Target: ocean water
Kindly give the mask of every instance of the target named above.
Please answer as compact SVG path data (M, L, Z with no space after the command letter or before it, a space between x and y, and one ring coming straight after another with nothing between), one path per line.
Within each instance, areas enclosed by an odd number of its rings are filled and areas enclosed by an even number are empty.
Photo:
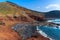
M49 37L53 39L51 40L60 40L60 25L59 27L59 28L48 27L44 26L38 26L38 28L40 31L43 36L43 31L44 32L46 37ZM51 20L47 21L50 22L59 23L60 24L60 19L55 19L57 20ZM41 32L41 31L42 31L42 32Z
M57 19L53 20L48 20L48 22L52 22L60 24L60 19Z

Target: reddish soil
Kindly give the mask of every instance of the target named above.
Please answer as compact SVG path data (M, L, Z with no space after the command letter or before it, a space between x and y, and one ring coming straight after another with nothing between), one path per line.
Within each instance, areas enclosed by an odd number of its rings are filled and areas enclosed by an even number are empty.
M10 28L13 26L15 25L13 24L22 23L21 19L19 22L17 19L7 16L8 17L1 17L0 22L1 20L2 24L0 24L0 40L21 40L22 38L18 35L19 34ZM38 35L40 36L28 38L27 40L49 40L49 39L41 35Z
M45 37L41 35L33 37L26 39L29 40L50 40L50 39Z

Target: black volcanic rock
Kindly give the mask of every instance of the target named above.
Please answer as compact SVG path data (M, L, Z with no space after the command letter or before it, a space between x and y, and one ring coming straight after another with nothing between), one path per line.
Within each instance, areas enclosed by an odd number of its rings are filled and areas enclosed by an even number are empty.
M55 11L46 12L45 15L46 18L60 18L60 11L58 10L53 10Z

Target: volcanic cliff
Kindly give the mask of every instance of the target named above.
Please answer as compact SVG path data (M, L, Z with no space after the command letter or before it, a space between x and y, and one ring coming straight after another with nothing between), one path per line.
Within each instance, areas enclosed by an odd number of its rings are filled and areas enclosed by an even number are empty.
M19 33L21 30L20 29L15 31L15 28L14 30L11 28L17 27L15 25L17 24L21 24L26 23L24 24L29 23L31 24L31 25L36 22L45 22L46 21L43 13L41 12L34 11L23 7L19 6L16 4L12 2L7 1L5 2L1 2L0 5L0 40L22 40L22 38L20 34ZM27 36L26 40L50 40L50 39L45 37L40 34L39 35L28 37ZM21 27L24 27L25 25L24 26L20 26L17 28ZM27 30L29 28L28 26ZM28 33L30 32L28 31L27 31ZM29 24L27 24L27 25L28 25ZM26 28L27 27L25 27L25 28ZM23 28L23 30L24 30L24 29ZM19 30L20 30L20 31L19 32ZM25 33L25 32L24 31L24 33ZM34 33L33 32L33 34L34 34Z

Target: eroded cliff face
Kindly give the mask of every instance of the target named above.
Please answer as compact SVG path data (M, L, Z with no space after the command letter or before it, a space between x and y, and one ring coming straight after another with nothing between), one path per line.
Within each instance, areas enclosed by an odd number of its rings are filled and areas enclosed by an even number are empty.
M24 26L24 24L23 23L32 23L37 21L42 21L43 20L44 21L44 15L43 14L39 14L40 12L33 11L22 7L20 7L18 5L15 4L10 2L6 2L4 3L4 2L3 3L0 3L1 6L0 6L0 9L1 11L0 11L0 40L22 40L23 38L22 38L22 35L23 35L24 38L26 35L29 35L29 36L27 36L26 40L33 40L34 39L34 40L40 40L41 39L42 40L46 39L46 40L49 40L46 37L44 37L43 36L39 34L37 37L37 38L35 37L36 35L32 36L33 34L35 34L35 31L36 29L34 29L35 27L32 27L32 25L27 24L27 26L26 25ZM14 30L12 29L13 25L15 28L16 26L14 26L14 25L17 25L18 23L21 23L19 25L22 24L23 26L17 26L17 28L16 28L17 30L14 29ZM20 27L26 28L26 29L22 29L22 30L20 30ZM23 30L23 34L22 34L22 30ZM27 29L27 31L25 31ZM31 26L29 27L29 26ZM31 29L33 29L31 30ZM34 33L32 34L32 33ZM25 34L27 34L25 35ZM29 25L29 26L28 25ZM26 27L25 27L26 26ZM25 35L25 36L24 35ZM39 36L40 35L40 36Z
M22 38L22 40L50 40L50 39L43 36L39 33L36 27L36 26L33 25L28 23L24 23L22 24L18 24L11 28L14 30L17 32L18 32L18 33Z
M36 26L30 25L32 24L28 24L24 23L26 24L22 23L24 24L18 24L11 28L14 30L17 32L18 32L19 36L20 34L22 38L22 40L26 40L28 38L32 38L30 37L38 35L38 32L36 32Z

